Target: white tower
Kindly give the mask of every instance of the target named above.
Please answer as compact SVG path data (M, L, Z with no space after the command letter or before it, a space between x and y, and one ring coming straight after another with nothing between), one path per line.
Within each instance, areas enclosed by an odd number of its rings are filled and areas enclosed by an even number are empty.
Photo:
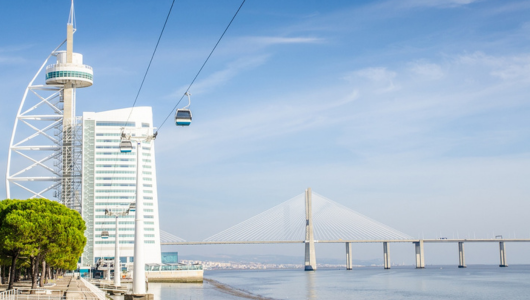
M73 52L73 35L75 31L75 25L74 4L72 0L71 8L67 28L67 38L50 54L27 87L21 102L14 125L9 150L6 177L7 198L45 197L44 194L52 189L56 190L55 196L62 203L73 209L81 211L81 143L80 126L77 122L75 115L75 102L76 88L92 86L93 80L93 72L91 67L83 64L83 59L81 54ZM46 67L45 79L46 85L33 84L37 77L53 55L57 58L57 62ZM12 193L11 188L15 186L30 194L18 193ZM65 42L67 51L57 51ZM20 158L26 159L30 161L29 165L24 165ZM19 122L28 126L18 129ZM14 157L15 153L21 156Z

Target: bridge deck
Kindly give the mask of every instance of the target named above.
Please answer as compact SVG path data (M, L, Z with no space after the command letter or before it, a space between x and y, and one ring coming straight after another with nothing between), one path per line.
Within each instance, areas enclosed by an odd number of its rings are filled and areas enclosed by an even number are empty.
M295 241L212 241L168 242L164 242L160 245L199 245L222 244L282 244L305 243L305 241L301 240ZM446 243L469 242L530 242L530 239L423 239L423 243ZM315 240L315 243L381 243L385 242L390 243L409 243L420 242L420 239L410 239L404 240L398 240Z

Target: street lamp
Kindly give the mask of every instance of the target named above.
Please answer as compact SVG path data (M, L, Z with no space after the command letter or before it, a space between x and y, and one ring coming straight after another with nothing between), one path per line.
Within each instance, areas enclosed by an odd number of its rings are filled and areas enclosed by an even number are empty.
M141 196L143 196L143 189L141 188L142 180L141 172L142 168L141 152L142 150L142 142L149 142L156 139L157 133L142 135L129 135L122 131L120 146L120 152L130 152L130 148L123 141L136 141L137 162L136 171L136 202L134 207L131 203L130 209L136 209L135 218L135 233L134 256L133 281L133 294L141 295L146 294L145 274L144 251L144 239L143 200Z
M119 248L119 241L118 218L121 216L129 215L130 210L131 211L130 207L132 206L132 202L127 210L117 213L119 212L114 212L109 209L105 209L105 215L111 216L115 216L116 221L115 224L115 253L114 258L115 256L114 263L114 283L115 287L117 287L121 286L121 268ZM109 270L109 275L110 273L110 268Z

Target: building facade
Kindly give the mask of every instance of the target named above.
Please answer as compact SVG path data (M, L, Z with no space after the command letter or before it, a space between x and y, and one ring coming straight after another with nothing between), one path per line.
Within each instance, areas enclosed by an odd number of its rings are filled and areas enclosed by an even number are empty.
M143 142L140 150L133 141L133 151L121 153L119 145L122 132L134 136L153 135L152 107L137 107L100 112L84 112L82 120L83 128L82 216L86 223L87 244L81 260L82 267L92 266L100 258L114 259L116 217L104 215L106 209L119 213L128 209L130 204L136 201L137 152L139 149L141 159L138 177L141 199L137 200L143 202L143 211L130 212L127 216L118 217L118 226L120 250L120 259L122 263L133 262L134 251L135 219L136 214L143 214L144 224L144 245L145 263L161 263L160 237L155 157L155 141ZM108 231L109 237L105 239L100 236L103 231Z

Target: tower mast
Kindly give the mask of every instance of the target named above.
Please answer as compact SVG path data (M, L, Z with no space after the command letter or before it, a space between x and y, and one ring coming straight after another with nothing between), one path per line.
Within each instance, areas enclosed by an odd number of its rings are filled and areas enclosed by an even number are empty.
M91 67L83 64L83 54L73 52L73 35L76 30L75 21L74 4L72 0L69 17L67 24L67 39L51 52L28 85L23 96L15 120L9 148L6 176L6 198L51 198L45 194L54 189L61 191L55 194L59 201L70 208L81 211L81 162L82 158L80 126L77 122L75 114L76 100L76 88L90 87L93 83L93 71ZM45 85L36 83L38 77L45 68ZM58 60L53 64L47 63L53 56ZM66 42L66 51L58 51ZM16 186L16 192L11 189Z
M81 203L80 199L75 199L80 197L79 192L75 196L74 177L74 172L75 162L74 153L75 117L75 83L71 80L65 80L62 94L63 102L63 107L62 158L62 186L60 198L61 202L71 208L80 211L81 207ZM66 54L66 65L73 65L73 44L74 22L74 2L72 0L69 18L67 25Z

